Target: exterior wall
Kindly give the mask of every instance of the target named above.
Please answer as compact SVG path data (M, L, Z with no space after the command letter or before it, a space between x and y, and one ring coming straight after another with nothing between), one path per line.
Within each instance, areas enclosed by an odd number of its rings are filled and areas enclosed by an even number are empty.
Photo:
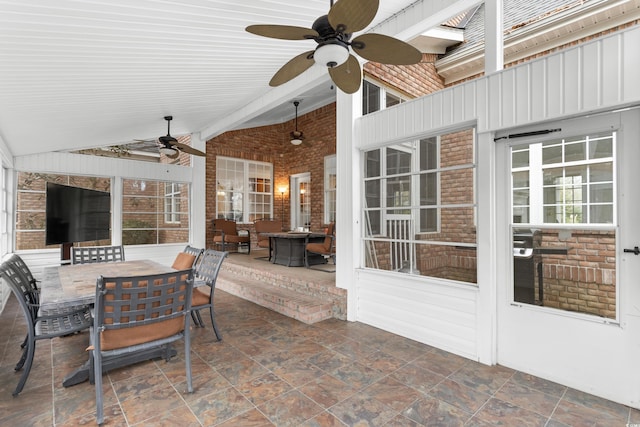
M508 132L509 128L530 126L537 123L578 116L640 103L640 84L635 75L640 63L637 47L640 43L640 27L630 29L475 80L362 117L355 124L355 148L365 150L396 142L456 130L476 123L480 152L493 149L493 137ZM478 353L481 346L491 352L491 347L483 343L495 336L488 318L495 316L495 283L490 270L479 265L497 265L500 271L509 271L501 260L495 258L498 233L493 222L491 199L496 195L486 186L478 185L478 231L485 229L484 237L479 234L477 251L479 268L478 287L451 286L449 291L453 294L436 320L429 314L434 308L433 298L442 288L442 280L420 277L420 293L416 294L405 290L406 280L417 280L407 275L368 271L358 275L353 288L358 294L350 297L358 301L357 316L358 320L422 341L476 359L487 360L488 355ZM466 335L467 342L456 347L452 345L448 334L459 328L465 330L470 327L475 332ZM495 173L488 164L496 160L485 157L485 163L478 162L478 180L483 173ZM489 303L468 309L469 302L483 301ZM468 319L469 313L476 313L476 319ZM487 329L476 329L482 324Z
M444 79L437 74L437 70L434 63L438 55L432 54L423 54L423 59L419 64L404 66L398 66L369 62L365 63L363 69L366 74L388 85L410 97L415 98L439 91L445 87L444 83Z
M305 138L300 146L295 146L290 143L290 132L295 129L295 120L273 125L227 132L207 141L206 182L207 204L206 208L207 228L207 246L211 246L213 239L211 220L215 217L216 209L215 203L216 179L216 156L223 156L272 163L274 178L273 219L284 219L284 228L289 229L290 210L288 189L284 196L284 210L281 196L278 190L280 186L290 187L289 177L296 173L310 172L311 178L312 215L311 220L311 230L319 230L323 227L324 213L324 156L335 154L336 114L335 104L331 104L298 117L298 129L303 131ZM256 235L252 224L243 224L242 228L249 229L252 237L252 245L256 246Z

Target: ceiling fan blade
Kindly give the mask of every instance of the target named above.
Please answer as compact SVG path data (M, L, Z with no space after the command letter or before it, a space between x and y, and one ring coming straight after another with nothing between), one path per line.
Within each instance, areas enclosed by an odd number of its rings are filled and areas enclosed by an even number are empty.
M266 37L288 40L298 40L313 39L320 36L314 29L294 26L278 25L252 25L247 27L246 26L246 31L250 32L250 33Z
M342 65L328 69L331 78L338 88L348 94L354 93L359 89L362 79L362 73L360 65L356 57L352 55L350 55L348 60Z
M370 61L386 64L399 65L407 65L419 63L422 59L422 53L414 47L402 41L386 35L372 33L370 34L364 34L357 37L353 40L351 46L358 55Z
M172 146L188 154L196 155L197 156L206 157L205 153L190 146L179 142L174 142Z
M340 0L332 6L328 14L328 18L329 22L334 29L339 32L352 33L362 30L370 24L377 13L379 5L379 0Z
M314 64L313 55L314 51L312 50L303 53L293 58L278 70L269 83L270 86L278 86L296 77L308 69Z

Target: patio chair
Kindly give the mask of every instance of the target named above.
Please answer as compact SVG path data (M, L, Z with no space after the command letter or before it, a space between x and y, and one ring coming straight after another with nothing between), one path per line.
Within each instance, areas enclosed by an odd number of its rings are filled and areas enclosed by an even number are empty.
M255 221L254 225L257 237L257 246L261 248L268 248L270 251L268 258L270 261L272 254L271 252L272 248L270 246L270 238L266 233L271 233L282 232L282 223L279 221L270 219L260 219Z
M196 284L203 281L203 286L196 286L193 291L191 315L195 324L201 327L205 327L200 314L200 310L209 308L212 324L217 340L221 341L221 336L219 332L215 321L214 302L214 294L217 277L221 267L222 263L229 253L222 252L211 249L207 249L202 256L195 273L196 277Z
M235 247L238 252L240 247L246 248L248 254L250 254L250 238L249 231L245 229L237 229L235 221L224 219L213 219L213 225L214 237L213 242L216 248L220 248L222 252L228 251L229 247Z
M318 254L323 256L326 258L331 258L334 265L336 264L335 245L335 223L330 223L327 228L326 236L323 242L319 243L307 243L305 246L305 264L306 268L312 268L309 263L309 253ZM322 271L333 272L335 271L322 270Z
M102 262L125 261L124 248L121 244L116 246L105 246L83 247L72 247L72 264L98 263Z
M27 338L21 358L14 369L18 371L22 369L23 371L17 386L12 394L16 396L22 391L27 380L33 363L37 340L51 339L81 331L90 327L92 323L91 311L89 306L78 306L67 309L60 308L57 312L45 315L39 314L38 296L32 291L33 287L25 279L16 266L7 260L0 265L0 275L16 297L25 317L27 328Z
M189 322L188 314L191 307L191 298L193 283L193 269L189 269L153 275L126 277L99 277L97 281L94 325L91 332L90 360L92 364L96 395L96 416L98 424L104 423L102 384L103 360L109 358L159 347L167 348L165 359L169 357L170 343L183 338L185 347L184 354L188 392L193 392L191 369Z

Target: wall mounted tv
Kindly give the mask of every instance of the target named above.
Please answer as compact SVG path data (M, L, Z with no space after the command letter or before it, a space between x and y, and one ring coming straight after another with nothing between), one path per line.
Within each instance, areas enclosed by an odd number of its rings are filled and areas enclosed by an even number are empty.
M110 193L106 192L69 186L47 182L46 187L46 245L50 245L109 239L110 235L111 201Z

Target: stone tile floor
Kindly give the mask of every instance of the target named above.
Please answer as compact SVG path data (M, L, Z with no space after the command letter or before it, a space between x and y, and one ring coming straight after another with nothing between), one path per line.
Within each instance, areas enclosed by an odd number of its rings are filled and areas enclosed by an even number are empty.
M216 291L217 320L224 340L216 343L210 323L206 328L193 328L192 342L194 393L186 393L182 345L177 343L178 356L170 361L155 360L114 371L105 376L105 425L114 426L417 426L620 426L640 422L640 411L500 366L489 367L360 323L329 320L311 326L296 321L221 291ZM95 392L89 382L63 389L62 378L86 359L87 333L37 343L34 367L23 392L14 399L11 394L19 378L12 368L20 357L20 345L25 333L23 316L13 295L0 319L0 426L60 426L95 425Z

